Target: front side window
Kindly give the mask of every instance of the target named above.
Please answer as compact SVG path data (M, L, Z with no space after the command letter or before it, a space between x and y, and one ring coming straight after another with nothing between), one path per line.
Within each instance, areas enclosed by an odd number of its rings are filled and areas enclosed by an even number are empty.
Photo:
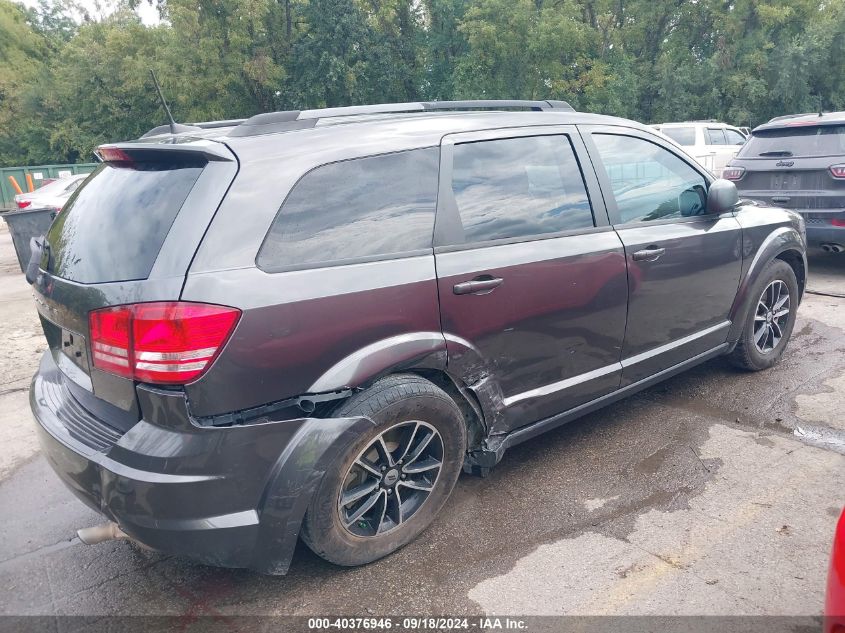
M732 145L743 145L746 139L741 133L735 130L725 129L725 135L727 140L727 144Z
M685 146L695 146L695 128L691 127L666 127L661 129L664 134L680 145Z
M282 206L267 235L256 260L261 269L273 269L337 264L362 259L387 257L431 248L437 189L439 151L436 147L349 160L318 167L304 176L293 188Z
M590 204L580 169L568 137L564 134L504 139L458 144L454 148L452 187L466 243L541 235L593 227L594 223Z
M609 180L619 213L619 223L623 224L702 215L706 210L707 183L703 176L676 155L654 143L635 137L611 134L594 134L592 138L598 150L604 170Z

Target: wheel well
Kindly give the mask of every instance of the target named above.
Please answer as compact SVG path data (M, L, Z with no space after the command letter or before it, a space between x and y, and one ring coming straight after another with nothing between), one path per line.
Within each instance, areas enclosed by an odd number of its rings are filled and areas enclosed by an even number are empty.
M803 257L798 251L793 250L789 250L778 254L775 258L785 261L794 271L799 287L799 296L803 296L806 280L806 272Z
M478 447L486 436L486 428L481 407L475 395L463 385L459 386L453 378L443 371L427 369L412 369L407 372L414 373L430 381L445 391L456 403L462 411L467 430L467 451Z
M418 368L411 368L404 370L381 374L362 385L357 390L369 388L375 381L397 373L414 374L430 381L445 391L455 402L462 412L467 431L467 450L470 451L479 447L487 434L487 428L481 407L474 393L461 384L460 388L455 380L445 372L439 370ZM329 417L347 400L349 395L318 407L317 414L320 417Z

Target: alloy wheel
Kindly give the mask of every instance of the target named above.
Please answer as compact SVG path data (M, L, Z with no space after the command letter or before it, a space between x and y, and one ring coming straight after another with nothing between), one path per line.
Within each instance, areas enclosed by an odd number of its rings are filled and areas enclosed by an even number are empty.
M778 280L774 280L768 285L759 298L755 315L753 336L755 346L760 353L767 354L773 351L779 344L783 337L783 332L788 322L791 305L789 290L785 282Z
M419 510L434 488L440 475L444 453L442 437L434 427L422 421L409 421L396 424L381 433L368 444L351 465L343 481L338 499L338 511L342 526L354 535L364 537L380 536L395 529L408 520Z

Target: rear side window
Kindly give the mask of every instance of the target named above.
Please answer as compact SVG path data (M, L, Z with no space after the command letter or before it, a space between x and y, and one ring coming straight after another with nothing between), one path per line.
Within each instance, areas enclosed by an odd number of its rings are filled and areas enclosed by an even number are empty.
M463 228L465 243L499 239L525 237L593 227L593 217L583 178L570 141L566 135L554 135L505 139L458 144L454 149L452 189Z
M148 163L103 163L84 184L80 185L53 223L47 235L49 260L42 262L55 276L82 283L95 283L143 279L147 278L175 218L202 171L202 164L183 165Z
M691 146L695 145L695 127L663 127L660 131L680 145L685 146Z
M707 144L712 145L726 145L727 143L724 131L722 128L709 128L705 131L707 139Z
M845 126L803 126L781 129L767 130L754 132L740 151L738 156L748 158L761 158L839 156L845 154Z
M257 256L256 263L263 271L336 264L412 253L431 247L436 201L439 155L439 148L427 148L343 161L322 166L308 173L293 187L273 223Z

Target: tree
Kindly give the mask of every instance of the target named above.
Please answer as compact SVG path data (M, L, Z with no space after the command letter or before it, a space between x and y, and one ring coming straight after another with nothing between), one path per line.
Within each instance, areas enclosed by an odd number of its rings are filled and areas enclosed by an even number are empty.
M42 148L36 139L32 139L32 122L26 90L32 79L42 75L49 48L46 39L32 27L28 16L20 6L4 0L0 0L0 74L0 160L7 164L25 163Z
M408 44L401 41L405 34L412 33L412 17L407 6L380 4L374 1L370 5L374 10L369 17L354 0L311 0L302 9L304 28L294 47L291 90L292 100L297 107L320 107L391 101L403 101L409 99L417 87L407 80L416 74L414 54L401 50Z
M184 122L245 117L263 111L424 99L487 98L564 99L579 109L617 115L648 122L709 118L754 125L776 115L817 109L845 109L845 4L839 0L381 0L107 0L116 11L107 18L88 15L75 0L41 0L32 10L0 0L0 162L6 164L87 160L98 143L135 137L165 120L147 73L154 68L177 119ZM153 28L142 25L132 10L141 2L154 2L163 20Z

